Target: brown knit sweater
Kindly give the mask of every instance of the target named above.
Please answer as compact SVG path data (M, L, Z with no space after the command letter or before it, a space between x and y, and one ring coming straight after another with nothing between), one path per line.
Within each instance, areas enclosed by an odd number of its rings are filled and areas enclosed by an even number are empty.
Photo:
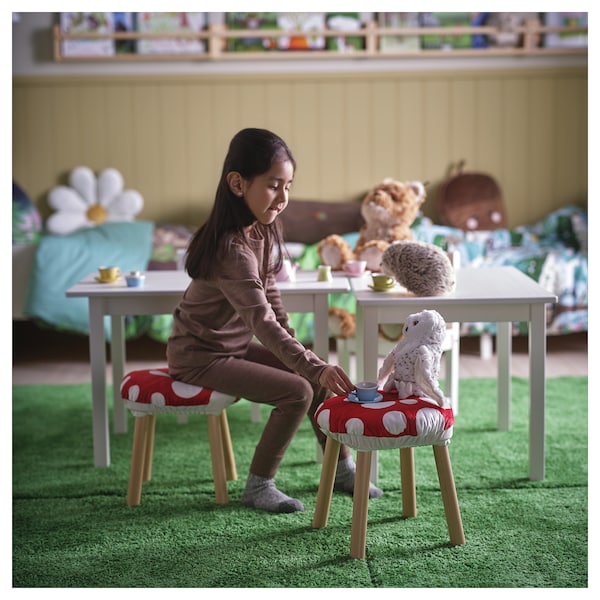
M250 342L254 336L289 368L316 384L323 369L327 364L295 339L284 308L273 275L261 280L259 265L263 264L264 240L252 239L250 249L240 243L235 244L233 250L218 268L218 277L212 280L193 279L174 312L173 330L167 345L167 358L171 375L184 381L192 370L196 376L215 359L231 356L243 357Z

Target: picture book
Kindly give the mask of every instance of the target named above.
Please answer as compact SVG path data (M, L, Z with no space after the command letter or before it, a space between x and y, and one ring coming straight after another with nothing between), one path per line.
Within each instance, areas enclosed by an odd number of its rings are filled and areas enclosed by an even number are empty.
M137 13L137 30L141 32L156 33L166 32L170 33L179 32L201 32L206 29L207 22L206 13L202 12L166 12L162 13L154 12ZM170 37L160 38L155 37L151 38L138 40L137 51L141 54L171 54L194 53L205 53L207 48L206 40L200 39Z
M86 33L110 34L114 31L112 13L108 12L66 12L60 14L60 28L63 33L81 34ZM94 56L113 55L115 51L114 39L73 39L62 41L62 53L64 57L83 56Z

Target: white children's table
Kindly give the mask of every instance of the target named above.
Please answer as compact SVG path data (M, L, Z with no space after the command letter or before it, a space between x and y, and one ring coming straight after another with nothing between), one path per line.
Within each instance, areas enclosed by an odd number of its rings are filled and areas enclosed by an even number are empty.
M530 396L529 419L529 479L542 480L545 475L546 313L546 303L556 303L557 297L514 267L492 267L487 268L460 268L456 270L457 281L455 291L448 296L416 297L408 295L397 288L383 292L376 292L369 288L370 279L366 277L350 280L357 302L357 366L360 379L377 380L378 368L378 324L383 323L401 323L410 314L426 309L437 310L447 322L495 322L497 327L498 385L498 429L510 430L510 418L511 384L510 361L512 349L511 322L526 321L529 327L529 388ZM372 461L372 472L376 478L376 461Z
M67 290L66 297L87 297L89 303L90 353L92 395L94 464L98 467L108 467L110 463L109 429L106 390L106 355L104 325L104 316L111 316L111 346L113 393L113 413L115 433L125 433L127 429L127 414L119 392L119 386L123 377L126 355L123 319L124 315L171 314L191 280L185 271L146 271L143 287L127 287L122 278L111 284L98 283L95 279L95 274L91 274ZM331 281L319 282L316 271L301 271L296 274L296 281L278 283L284 305L288 312L314 312L314 352L327 361L329 348L328 329L329 294L349 292L350 288L347 277L334 277Z

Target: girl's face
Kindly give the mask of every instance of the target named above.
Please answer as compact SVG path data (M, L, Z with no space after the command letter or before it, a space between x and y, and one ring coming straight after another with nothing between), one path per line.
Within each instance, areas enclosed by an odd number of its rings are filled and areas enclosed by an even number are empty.
M294 174L293 165L289 160L275 161L269 171L250 180L240 180L240 188L247 205L259 223L266 225L271 224L286 207L288 203L288 197Z

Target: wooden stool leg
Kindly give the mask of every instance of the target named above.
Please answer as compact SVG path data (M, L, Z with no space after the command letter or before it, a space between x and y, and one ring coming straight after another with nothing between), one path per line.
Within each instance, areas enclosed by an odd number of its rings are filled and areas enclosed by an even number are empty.
M451 545L461 545L466 544L462 523L450 459L447 446L438 446L434 445L433 449L443 502L450 539Z
M140 417L135 417L135 423L129 482L127 500L128 506L138 506L141 501L142 478L144 469L144 463L146 455L147 431L148 420L151 415Z
M228 503L226 471L222 437L221 432L221 421L220 416L207 414L207 419L208 431L215 491L216 504L224 504Z
M146 419L144 458L143 481L150 481L152 474L153 452L155 432L155 424L156 420L155 415L147 415Z
M326 441L320 480L317 496L312 528L322 528L327 525L334 483L338 460L340 446L340 442L328 437Z
M232 446L230 432L226 410L223 410L220 416L221 435L223 447L226 475L227 480L232 481L237 480L237 473L233 448Z
M350 552L350 557L360 559L365 558L366 552L366 540L370 479L371 451L357 451L356 471L353 504Z
M401 481L402 503L402 513L404 517L408 518L417 516L416 499L416 489L414 463L414 447L400 448L400 465Z

